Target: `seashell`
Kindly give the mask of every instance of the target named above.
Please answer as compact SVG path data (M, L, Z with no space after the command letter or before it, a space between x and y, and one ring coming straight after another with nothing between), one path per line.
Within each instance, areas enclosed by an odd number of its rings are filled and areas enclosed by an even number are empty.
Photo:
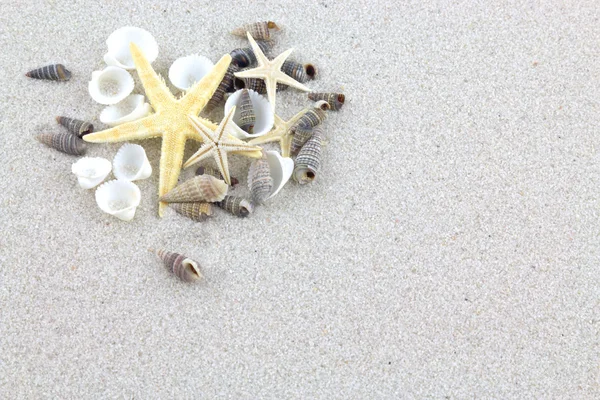
M71 133L64 132L54 134L48 133L44 133L37 136L37 140L46 145L67 154L76 155L83 155L85 152L87 147L84 141Z
M299 127L307 129L312 128L318 125L325 119L326 115L325 110L329 108L328 102L322 100L315 103L313 108L308 110L298 121L295 125L295 127Z
M322 142L324 138L324 134L321 127L316 127L311 138L306 143L302 148L296 158L294 172L293 171L294 180L301 184L305 184L311 182L315 179L320 166Z
M230 33L237 36L246 37L246 32L250 33L254 39L264 40L268 40L270 37L270 28L277 31L281 29L273 22L271 21L262 21L243 25L240 27L235 29Z
M276 151L267 151L266 154L268 163L269 163L270 172L273 182L273 187L270 194L267 199L274 197L283 187L289 180L294 170L294 162L291 158L283 157Z
M308 98L313 101L317 102L322 100L327 102L332 110L336 111L340 110L345 102L345 95L340 93L327 93L313 92L308 94Z
M118 179L129 181L139 180L148 178L152 172L152 168L147 157L144 149L141 145L126 143L117 152L113 160L114 175Z
M290 151L293 154L297 153L301 148L313 134L313 127L306 127L300 126L295 128L294 129L294 133L291 144Z
M213 215L212 204L204 202L194 202L192 203L171 203L170 205L176 212L185 216L197 222L205 221L208 217Z
M225 75L223 79L215 91L213 95L203 110L204 113L209 113L222 102L226 93L234 90L234 73L240 69L236 65L230 64Z
M96 201L101 210L124 221L129 221L133 219L137 207L140 203L141 195L139 188L133 183L129 181L119 180L113 180L103 184L96 189L95 195Z
M317 69L313 64L307 63L309 64L304 64L304 71L308 78L312 80L316 78L317 73Z
M52 64L32 70L26 73L25 76L35 79L51 80L60 81L66 81L70 79L72 74L61 64Z
M108 47L108 51L104 56L104 60L108 66L114 66L130 70L136 69L130 51L130 43L134 42L140 49L149 63L154 62L158 55L158 44L152 35L147 31L143 29L135 27L122 27L111 34L106 41Z
M241 69L254 66L258 63L255 55L251 47L247 47L245 48L238 48L231 51L230 54L232 58L232 64L234 64ZM271 50L273 46L273 41L269 40L264 41L262 40L256 40L256 42L259 47L267 57Z
M81 137L85 135L93 132L94 128L92 124L88 122L76 119L74 119L62 116L55 117L57 122L68 129L71 133L81 138Z
M237 102L239 107L240 117L237 123L239 127L247 133L252 134L254 130L254 126L256 121L256 117L252 103L249 93L247 89L243 89L239 97Z
M210 175L218 179L223 180L225 179L223 177L219 170L211 167L200 166L196 171L196 175L201 175L205 174ZM236 186L239 182L239 180L235 177L230 177L231 185L232 186Z
M170 203L193 202L212 202L221 201L225 196L227 192L228 186L223 180L220 180L210 175L201 175L184 182L173 189L168 193L160 198L160 201Z
M169 271L173 272L177 277L186 282L195 282L203 277L201 273L197 262L181 254L160 249L156 253L163 262Z
M273 180L270 173L270 166L265 153L264 152L262 158L253 161L249 168L248 179L248 185L254 202L261 204L271 195L273 187Z
M174 61L169 70L169 79L174 86L181 90L187 90L192 87L195 83L200 81L215 65L206 57L198 55L189 55L191 56L181 57Z
M227 195L222 201L215 203L216 205L225 210L228 211L234 215L240 217L246 217L254 211L254 205L250 201L244 198L240 197Z
M100 114L99 118L101 122L110 126L115 126L140 119L150 114L152 110L151 106L145 100L145 96L138 94L133 94L128 96L123 100L117 104L106 107Z
M240 104L244 90L246 90L251 101L255 116L255 122L251 134L245 131L235 130L234 135L240 139L247 139L261 136L267 133L272 129L274 122L274 113L268 100L263 96L252 90L241 89L237 91L230 96L225 104L224 112L226 116L230 110L235 106ZM234 123L235 123L243 129L242 114L243 111L241 106L237 106L232 119Z
M281 71L298 81L304 83L309 79L306 73L303 65L299 63L292 60L286 60L281 67Z
M90 158L92 157L85 157L72 164L72 173L76 175L81 188L85 189L89 189L94 187L101 183L108 175L112 168L110 161L106 159L98 157Z
M110 105L115 104L126 98L132 91L134 87L134 81L130 74L125 70L121 68L113 66L109 66L101 71L93 71L92 78L88 85L88 89L91 96L95 101L101 104Z

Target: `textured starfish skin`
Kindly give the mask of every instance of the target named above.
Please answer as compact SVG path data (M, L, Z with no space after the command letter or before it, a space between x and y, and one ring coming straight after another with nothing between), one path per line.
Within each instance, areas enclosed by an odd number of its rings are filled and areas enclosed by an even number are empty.
M155 71L135 43L130 43L130 50L139 76L148 98L154 109L155 113L141 119L120 125L110 129L86 135L83 140L90 142L100 143L147 139L154 137L162 137L159 184L159 196L166 194L176 186L180 172L187 138L202 142L203 139L189 121L188 116L196 117L204 107L215 91L226 72L231 60L230 55L224 55L208 74L198 82L182 97L177 99L170 91L163 80ZM210 121L202 119L202 124L215 130L216 126ZM166 203L160 202L158 213L162 217Z
M266 57L248 31L247 36L259 65L255 68L235 73L234 75L239 78L257 78L265 80L268 98L273 112L275 111L276 91L277 82L305 91L310 91L310 89L301 83L281 71L281 67L287 58L294 50L290 49L281 54L271 61Z
M282 157L290 157L291 148L291 144L293 136L291 129L297 122L307 111L307 109L303 109L286 122L276 114L274 117L274 128L265 135L252 139L248 143L253 145L279 141L280 144Z
M224 118L216 129L214 129L199 118L192 116L187 117L203 139L204 144L182 167L187 168L206 158L213 156L224 180L228 185L231 185L227 157L227 152L236 152L257 158L261 158L262 150L260 147L250 145L232 136L232 132L236 130L242 130L231 120L235 112L236 108L235 105Z

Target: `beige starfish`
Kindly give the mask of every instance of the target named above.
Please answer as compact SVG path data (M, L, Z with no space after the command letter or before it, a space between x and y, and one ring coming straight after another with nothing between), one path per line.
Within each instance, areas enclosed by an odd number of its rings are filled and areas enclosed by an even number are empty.
M267 91L268 99L271 105L273 112L275 111L276 89L278 82L283 84L297 88L304 91L310 91L310 89L281 71L281 67L289 55L293 52L293 48L288 50L281 54L271 61L266 57L249 32L246 32L259 66L255 68L235 73L235 76L239 78L255 78L264 79Z
M140 79L144 87L146 95L154 108L155 113L141 119L120 125L110 129L83 136L85 141L98 143L137 140L155 137L162 137L159 184L159 196L166 194L176 185L180 173L186 140L191 139L201 142L203 138L196 130L189 120L188 116L196 117L210 99L223 78L231 61L230 55L224 55L208 74L193 86L183 97L176 99L167 87L163 79L158 75L135 43L130 43L130 50ZM202 123L206 126L215 129L216 125L207 120L201 119ZM158 214L162 217L166 203L160 202Z
M226 183L231 184L227 159L227 153L232 152L236 152L260 158L263 150L259 147L250 145L232 136L235 130L242 130L231 120L237 107L233 106L229 112L223 119L216 129L213 128L200 119L194 116L188 116L189 120L203 139L204 145L193 155L188 160L183 167L187 168L212 155Z
M307 109L303 109L286 122L276 114L274 117L274 128L265 135L251 139L248 143L252 145L279 141L280 143L282 157L290 157L290 151L293 134L291 129L307 111Z

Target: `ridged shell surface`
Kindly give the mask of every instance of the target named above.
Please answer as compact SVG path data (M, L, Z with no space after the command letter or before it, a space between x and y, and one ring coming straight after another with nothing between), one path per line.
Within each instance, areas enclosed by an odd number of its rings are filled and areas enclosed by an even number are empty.
M234 91L234 73L239 71L239 67L234 64L230 64L224 77L211 98L208 102L203 110L204 113L209 113L219 105L224 99L226 93Z
M66 69L63 64L53 64L38 68L30 71L25 74L26 76L34 79L38 79L60 81L68 81L71 77L71 72Z
M211 167L199 166L196 171L196 175L203 175L205 174L210 175L220 180L224 180L223 176L222 175L218 169ZM231 185L232 186L239 184L239 180L235 177L230 177Z
M291 144L290 150L292 154L297 153L313 134L313 127L304 127L300 126L295 128L294 133Z
M254 202L261 204L270 196L273 188L273 180L270 174L270 167L265 155L263 157L252 162L248 175L248 185Z
M156 253L163 262L166 268L173 273L179 278L185 282L195 282L203 277L201 273L197 262L181 254L160 249Z
M327 102L330 106L332 110L337 111L341 109L345 102L345 95L340 93L331 93L313 92L308 94L308 98L316 102L322 100Z
M208 217L213 215L212 203L200 202L194 202L192 203L171 203L170 205L176 212L189 218L197 222L205 221Z
M67 154L76 155L83 155L86 151L86 145L84 141L76 136L68 132L61 132L56 134L44 133L37 136L37 140L46 145Z
M62 116L55 117L59 124L65 127L73 134L81 138L85 135L93 132L94 128L92 124L86 121L70 118Z
M241 27L234 29L231 33L237 36L246 37L246 32L249 32L255 40L266 40L270 39L270 29L278 30L280 29L274 22L270 21L263 21L242 25Z
M311 182L315 179L320 166L322 147L322 142L324 137L324 133L321 127L316 127L311 138L309 139L301 149L295 161L295 166L293 176L296 181L301 184L305 184Z
M241 69L255 66L257 64L257 60L252 48L250 46L245 48L238 48L231 51L230 54L232 58L232 63ZM271 50L273 46L273 41L269 40L257 40L256 42L261 50L267 57Z
M298 121L295 125L297 127L308 128L312 128L318 125L323 122L326 117L326 112L319 107L315 106L307 111Z
M246 217L253 212L254 208L252 202L242 197L228 195L221 201L214 204L236 216L241 217Z
M266 89L266 85L263 79L255 78L246 78L242 79L236 78L234 81L236 89L243 89L245 88L249 90L253 90L260 94L266 94L267 90ZM288 86L277 82L276 90L279 91L284 90L288 88Z
M192 202L212 202L221 201L225 196L227 192L228 186L223 180L220 180L210 175L199 175L181 184L173 189L168 193L160 198L160 201L171 203Z
M304 83L308 81L308 77L305 72L304 66L301 64L292 60L286 60L281 67L281 71L298 81Z
M256 122L256 116L252 102L249 94L248 89L243 89L239 99L238 104L240 111L240 117L238 121L238 124L240 128L249 133L252 134L254 130L254 126Z

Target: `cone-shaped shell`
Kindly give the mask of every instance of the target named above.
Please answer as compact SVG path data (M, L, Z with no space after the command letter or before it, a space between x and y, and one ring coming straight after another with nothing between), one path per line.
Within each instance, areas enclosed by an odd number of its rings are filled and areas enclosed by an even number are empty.
M295 155L313 134L313 128L311 127L298 126L294 128L294 134L292 138L291 146L290 147L290 152Z
M181 254L160 249L156 253L163 262L166 268L173 273L179 278L185 282L195 282L203 277L197 262Z
M135 144L126 143L120 148L115 156L113 161L114 175L119 179L130 181L145 179L151 175L152 169L146 154L142 146Z
M132 182L120 180L113 180L103 184L96 189L95 195L96 201L101 210L122 220L129 221L133 219L136 209L140 202L141 198L141 193L138 187Z
M196 202L212 202L221 201L225 196L227 192L228 186L223 180L220 180L210 175L200 175L182 183L160 198L160 201L171 203Z
M232 58L232 63L241 69L255 66L257 64L257 60L252 48L250 46L245 48L238 48L231 51L230 54ZM270 40L256 40L257 44L261 50L267 57L271 50L273 46L274 42Z
M211 98L203 110L203 113L207 114L211 112L214 108L221 104L224 98L226 93L233 91L234 85L234 73L238 71L239 67L234 64L230 64L224 77Z
M30 71L25 74L28 77L35 79L51 80L60 81L66 81L70 79L72 74L61 64L53 64L38 68Z
M86 121L70 118L62 116L55 117L59 124L65 127L73 134L81 138L85 135L93 132L94 128L92 124Z
M192 87L195 83L200 81L215 65L206 57L198 55L189 55L191 56L181 57L174 61L170 68L168 73L169 79L174 86L181 90L187 90Z
M272 129L274 122L274 113L268 100L263 96L252 90L247 90L248 95L251 102L255 117L255 122L253 128L253 132L249 133L245 131L234 131L235 135L240 139L247 139L261 136L267 133ZM224 112L226 116L234 105L236 109L232 118L233 122L241 127L242 121L242 108L239 106L244 89L237 91L230 96L225 104Z
M322 143L324 136L323 131L321 127L316 127L311 138L304 145L296 158L294 171L293 174L294 180L301 184L305 184L311 182L315 179L320 166L322 147Z
M243 89L239 99L238 98L238 103L240 115L240 119L237 123L240 128L246 132L252 134L254 130L254 126L256 122L256 117L254 109L249 93L247 89Z
M317 102L321 100L326 101L330 106L331 110L336 111L340 110L343 105L344 105L345 101L345 95L340 93L329 93L317 92L313 92L308 94L308 98L313 101Z
M213 215L213 209L211 203L201 202L194 202L192 203L171 203L170 205L176 212L189 218L197 222L205 221L208 217Z
M110 161L103 158L97 157L92 158L90 157L85 157L72 164L72 173L76 175L80 186L84 189L89 189L94 187L101 183L108 175L112 168Z
M76 155L83 155L86 151L87 147L85 142L76 136L68 132L61 132L56 134L48 133L44 133L37 136L37 140L46 145L67 154Z
M224 180L223 176L222 175L219 170L211 167L199 166L196 171L196 175L203 175L205 174L210 175L220 180ZM231 185L229 186L234 186L238 184L239 180L235 177L230 176Z
M295 127L301 127L306 129L313 128L323 122L326 117L326 112L325 110L329 109L329 104L325 101L319 101L315 103L313 108L308 110L298 121L295 125Z
M92 79L88 84L88 90L92 98L100 104L109 105L115 104L126 98L133 90L134 86L134 82L129 72L121 68L113 66L109 66L101 71L94 71L92 74Z
M147 31L143 29L135 27L123 27L113 32L108 38L106 42L109 51L104 56L104 60L108 66L114 66L130 70L136 69L130 51L130 43L134 42L145 56L149 63L154 62L158 55L158 44L152 35Z
M151 106L145 101L145 96L138 94L133 94L128 96L123 100L117 104L106 107L100 114L99 118L101 122L110 126L115 126L140 119L149 115L152 110Z
M253 212L254 206L251 201L241 197L228 195L221 201L214 204L236 216L241 217L246 217Z
M267 151L266 154L268 163L269 163L270 174L273 181L273 186L270 194L267 198L271 198L277 194L289 180L294 170L294 161L288 157L283 157L276 151Z
M301 64L292 60L286 60L281 67L281 71L293 78L299 82L304 83L308 81L308 77L305 72L304 66Z
M264 153L262 158L253 161L249 169L248 178L248 183L252 198L255 203L262 204L271 194L273 186L273 180L270 174L270 166L265 154Z
M235 29L230 33L237 36L246 37L246 32L250 33L254 39L259 40L266 40L270 39L270 28L277 31L281 29L272 21L262 21L243 25L240 27Z

